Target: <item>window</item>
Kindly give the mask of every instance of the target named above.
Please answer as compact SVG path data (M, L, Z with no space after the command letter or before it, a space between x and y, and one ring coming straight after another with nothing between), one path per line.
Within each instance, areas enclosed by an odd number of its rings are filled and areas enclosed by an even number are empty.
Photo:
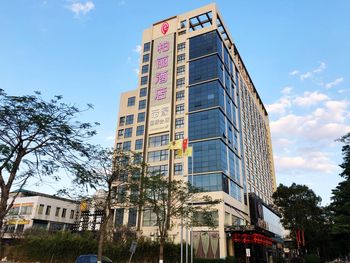
M184 20L180 22L180 27L181 29L186 28L187 22L188 21ZM183 42L183 44L184 44L184 43Z
M221 80L221 83L225 83L223 81L223 67L222 63L220 59L217 55L213 55L208 57L207 57L196 60L190 62L189 67L189 85L193 84L207 80L218 78Z
M124 134L124 138L130 138L132 135L132 128L126 128Z
M125 117L120 117L119 124L119 126L123 126L125 123Z
M181 79L177 79L176 86L176 88L184 88L185 86L185 78L179 78Z
M177 63L184 63L185 61L185 54L181 54L177 56Z
M178 53L179 52L181 52L185 50L185 42L181 42L183 43L179 43L177 46Z
M175 140L184 139L184 132L178 132L176 133L175 134Z
M183 114L184 112L184 104L178 104L180 105L176 105L176 114Z
M50 215L51 210L51 206L47 206L46 210L45 215Z
M149 65L147 64L145 65L143 65L141 70L141 74L143 74L147 73L149 69Z
M149 175L158 175L167 176L168 174L168 165L159 165L157 166L150 166L148 167L148 171Z
M142 77L141 78L141 83L140 81L141 85L147 85L148 81L148 76L144 76Z
M126 120L125 124L128 125L133 124L134 115L128 115L126 116Z
M168 150L162 150L158 151L152 151L148 153L148 161L150 162L154 162L168 160Z
M16 229L16 233L22 233L24 230L24 224L18 224Z
M156 226L157 224L157 219L156 214L149 209L145 209L143 213L143 226Z
M74 217L74 215L75 211L73 210L71 210L70 213L70 219L73 219Z
M124 209L125 208L118 208L116 209L115 210L115 226L119 226L123 225Z
M43 214L44 204L41 204L39 205L38 214L42 215Z
M128 151L131 150L131 141L127 141L123 143L123 149L124 151Z
M122 129L118 130L118 136L117 134L118 138L121 138L123 136L124 130L125 129Z
M135 226L136 226L137 213L137 209L135 208L131 208L129 209L128 218L128 226L132 227Z
M138 108L139 110L147 108L146 107L146 100L143 100L139 101L139 107Z
M141 88L140 91L139 96L141 97L145 97L147 94L147 88Z
M183 173L183 164L181 163L178 163L174 164L174 174L177 175L182 175Z
M148 54L144 54L143 57L142 62L144 63L149 62L150 55Z
M65 208L62 209L62 213L61 217L63 218L67 217L66 216L67 209Z
M136 135L137 136L143 135L144 133L144 125L139 125L141 126L137 126Z
M139 150L142 149L143 145L143 139L138 139L137 141L136 139L135 146L135 150Z
M184 100L184 91L178 91L180 92L176 92L176 101L180 101Z
M117 149L121 149L122 147L122 143L117 143L117 147L116 145Z
M184 65L182 66L177 67L177 75L183 75L185 72L185 66Z
M57 207L56 209L55 216L58 217L59 216L60 208L61 207Z
M150 51L150 42L146 42L145 44L144 42L143 52L146 52Z
M146 121L145 120L145 112L140 112L142 113L138 113L138 123Z
M175 128L183 128L184 126L184 118L177 118L175 121Z
M220 56L222 52L222 45L221 40L216 31L214 31L194 37L189 40L189 49L190 59L191 59L199 57L217 52Z
M128 104L127 105L128 107L136 105L135 104L135 96L128 98Z
M157 147L167 145L169 144L169 136L167 133L166 135L154 136L149 138L149 147Z
M30 206L24 205L26 206L22 206L20 210L20 214L23 215L30 215L32 212L32 206Z

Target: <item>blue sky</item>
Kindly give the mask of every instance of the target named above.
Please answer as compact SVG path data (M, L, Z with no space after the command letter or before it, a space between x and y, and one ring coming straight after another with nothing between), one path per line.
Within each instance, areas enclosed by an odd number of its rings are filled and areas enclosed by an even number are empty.
M346 0L326 1L285 0L263 1L262 0L217 1L219 9L260 95L270 114L277 181L288 185L293 182L306 184L322 197L324 204L329 202L331 191L341 179L338 175L340 171L338 165L342 160L340 152L341 146L335 139L350 131L350 87L349 83L350 71L348 64L350 57L350 2ZM120 92L136 88L139 53L142 31L156 21L208 4L210 1L187 1L71 0L56 1L45 0L12 0L0 2L0 87L10 94L28 94L38 89L48 98L57 94L63 95L65 101L83 106L87 103L94 103L95 109L81 116L85 121L100 121L99 133L94 142L107 146L113 146ZM56 188L30 185L34 189L53 193Z

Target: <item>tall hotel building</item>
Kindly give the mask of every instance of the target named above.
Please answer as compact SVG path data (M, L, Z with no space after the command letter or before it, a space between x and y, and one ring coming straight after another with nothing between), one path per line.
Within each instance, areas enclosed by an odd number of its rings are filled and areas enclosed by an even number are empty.
M227 226L247 225L251 224L249 201L249 193L254 193L257 198L266 205L271 203L271 196L276 187L268 115L248 72L215 4L211 4L201 8L157 22L143 32L139 80L138 88L121 94L116 142L116 148L135 151L142 153L151 170L159 170L172 179L192 180L192 157L177 158L173 151L168 150L169 141L188 138L189 145L193 147L193 183L213 198L222 200L214 212L218 220L218 226L216 230L199 227L194 227L194 240L196 253L206 257L224 257L232 254L232 242L227 242ZM115 214L115 224L135 225L137 214L135 210L125 211L119 208ZM141 229L145 236L155 236L157 229L154 225L154 219L149 212L143 212ZM178 224L174 226L169 237L179 243L180 236Z

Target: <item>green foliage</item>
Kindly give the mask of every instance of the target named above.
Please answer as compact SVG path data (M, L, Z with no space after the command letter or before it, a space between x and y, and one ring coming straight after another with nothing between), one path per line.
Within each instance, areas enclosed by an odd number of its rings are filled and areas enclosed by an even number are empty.
M32 231L26 233L25 238L11 248L7 255L15 260L38 261L43 262L73 262L80 254L97 254L97 250L98 242L94 234L89 232L81 233L60 232L50 233L46 231ZM133 257L133 262L158 262L159 243L150 241L143 239L139 239L135 255ZM129 249L132 240L125 240L127 241L106 242L103 254L116 262L128 262L130 255ZM167 262L176 262L180 257L180 246L169 243L165 243L164 251Z
M316 255L312 254L310 255L306 255L305 259L305 263L321 263L321 259Z
M343 159L343 163L339 166L343 169L340 175L344 178L344 181L340 182L336 188L332 192L333 195L331 205L330 203L331 217L333 224L331 230L333 236L336 241L339 252L341 255L345 255L350 252L350 133L349 133L338 140L344 144L342 148Z

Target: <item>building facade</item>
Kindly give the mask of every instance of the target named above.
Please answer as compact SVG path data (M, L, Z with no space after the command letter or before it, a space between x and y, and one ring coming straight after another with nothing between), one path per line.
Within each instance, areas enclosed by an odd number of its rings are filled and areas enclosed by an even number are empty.
M27 190L22 189L19 193L16 191L11 193L11 197L8 201L9 205L12 201L12 197L18 194L11 209L9 211L5 219L5 231L4 238L11 238L21 236L24 231L30 228L38 228L53 231L67 229L71 229L79 216L79 205L76 201Z
M213 212L218 222L218 227L214 230L203 227L194 227L194 243L196 256L212 258L224 257L230 254L225 229L229 226L250 224L249 193L254 193L267 204L271 203L271 196L276 186L268 114L248 73L232 39L215 4L211 4L201 8L157 22L143 32L139 82L138 89L121 94L116 141L116 148L141 152L151 171L156 170L173 179L187 180L215 199L221 200ZM168 149L169 141L187 139L193 150L193 157L178 157L174 151ZM128 224L133 227L136 223L137 211L118 208L115 214L115 224ZM154 219L151 214L144 212L141 219L143 235L155 236ZM180 238L179 228L176 224L171 235L172 239L178 242Z

